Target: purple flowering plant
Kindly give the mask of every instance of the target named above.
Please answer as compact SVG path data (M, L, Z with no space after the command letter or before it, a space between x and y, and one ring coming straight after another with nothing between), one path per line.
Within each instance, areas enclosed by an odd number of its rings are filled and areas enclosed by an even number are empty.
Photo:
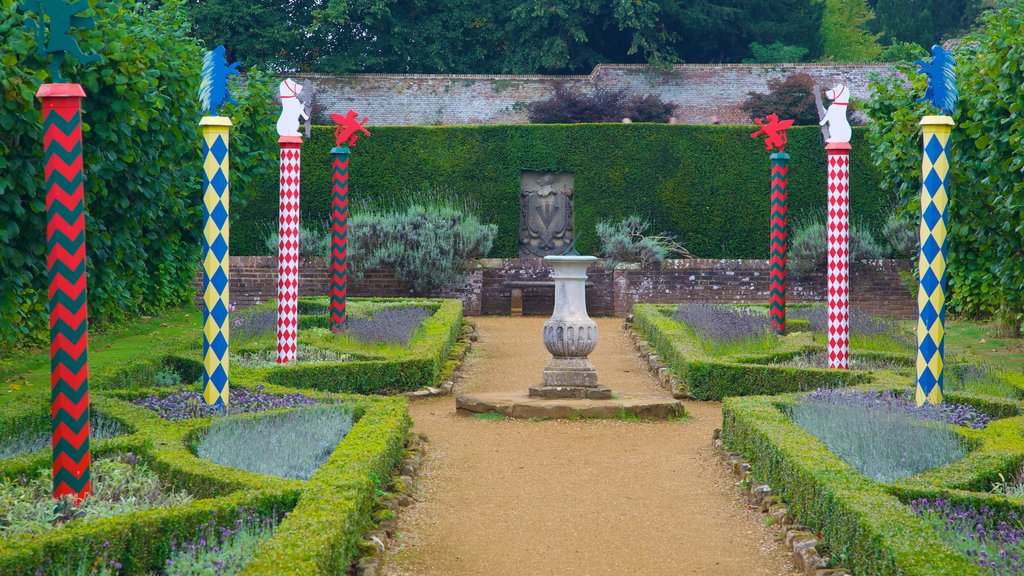
M672 320L686 324L705 342L714 346L728 345L747 340L752 341L770 337L768 316L766 311L706 304L680 304L672 318Z
M893 391L861 391L825 388L819 388L803 397L802 401L839 406L849 406L856 405L868 407L887 412L923 420L928 420L976 429L984 429L992 419L986 414L979 411L968 404L945 402L938 406L927 404L917 407L913 389L900 394Z
M988 506L974 507L962 504L955 504L943 498L924 498L911 501L911 508L919 515L947 542L994 575L1011 575L1024 574L1024 518L1016 511L998 513Z
M208 405L200 392L182 388L175 392L161 396L153 394L134 401L136 405L155 411L164 419L175 421L221 415L215 407ZM278 395L265 393L261 384L254 389L232 386L228 411L232 414L252 413L318 404L316 399L297 393Z

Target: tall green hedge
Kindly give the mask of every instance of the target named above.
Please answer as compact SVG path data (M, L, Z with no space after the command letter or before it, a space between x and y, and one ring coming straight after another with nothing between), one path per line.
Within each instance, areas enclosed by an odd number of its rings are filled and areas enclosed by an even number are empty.
M672 233L695 255L720 258L768 258L769 234L769 158L762 144L751 138L752 127L649 124L520 125L423 127L372 127L372 137L360 140L350 159L350 198L353 212L364 202L394 202L404 195L431 190L444 191L471 202L484 219L499 226L491 257L518 256L519 170L563 170L575 173L575 226L579 252L594 253L597 247L594 229L597 221L637 214L647 217L655 230ZM790 130L787 150L792 156L788 191L794 216L826 205L826 157L817 127L796 127ZM264 236L276 226L279 186L276 174L254 182L249 202L232 224L232 254L265 255ZM330 148L334 145L331 127L317 127L302 151L303 217L306 223L326 222L330 199ZM874 230L890 203L878 189L879 174L868 157L863 128L854 128L852 161L852 214Z

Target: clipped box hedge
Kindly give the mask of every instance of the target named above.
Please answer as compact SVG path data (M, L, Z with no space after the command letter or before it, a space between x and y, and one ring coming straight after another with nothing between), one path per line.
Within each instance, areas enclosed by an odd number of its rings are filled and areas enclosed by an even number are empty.
M809 369L774 365L768 363L791 358L819 348L800 338L789 339L771 353L713 357L705 351L702 344L689 328L671 318L677 305L635 304L633 310L633 327L649 344L695 397L701 400L719 400L731 396L768 395L822 388L844 387L873 381L872 373L852 370ZM872 354L890 359L899 357L876 353Z
M635 124L509 125L419 127L373 126L373 137L354 149L350 161L350 195L352 214L358 214L368 202L392 206L396 198L434 190L443 191L470 204L485 222L497 224L498 233L489 257L518 257L520 170L565 171L574 173L574 225L579 253L592 254L598 249L595 226L599 221L636 214L652 220L652 230L672 234L693 253L708 258L768 258L770 161L762 143L749 137L755 126ZM788 130L790 216L795 218L826 207L826 156L818 127L800 126ZM232 255L268 255L265 239L268 229L276 229L279 199L279 182L276 173L255 182L245 195L248 204L235 210L232 225ZM331 193L330 170L334 127L315 127L302 152L302 219L309 226L328 219ZM879 173L870 160L865 127L854 127L851 158L851 212L864 226L878 231L890 205L889 195L879 189Z
M758 481L767 483L784 499L796 520L821 533L832 552L844 555L843 565L857 574L917 576L981 576L988 573L941 538L907 504L913 499L942 497L958 503L1024 512L1024 499L1005 498L982 492L1001 474L1008 475L1024 461L1024 421L1020 402L947 394L947 400L985 406L992 416L1008 416L994 421L984 430L956 428L972 451L958 462L890 483L880 483L869 480L834 455L821 441L792 422L784 409L799 398L799 393L777 396L732 397L724 400L722 437L725 445L751 462Z
M153 387L153 379L160 371L171 370L183 376L182 386L190 386L201 374L198 343L192 338L169 337L157 354L124 362L93 362L90 377L92 409L124 424L128 434L91 443L93 457L132 451L172 489L187 491L197 499L188 505L129 513L108 518L72 522L64 527L28 537L0 540L0 575L31 575L48 560L105 556L123 562L122 575L144 575L162 568L174 543L194 538L199 524L231 525L244 508L263 513L288 513L269 540L263 543L243 574L254 576L285 574L341 574L357 558L358 544L371 523L376 492L402 458L411 423L405 398L348 394L338 391L391 392L431 385L452 368L450 356L459 352L462 321L461 302L450 300L421 301L434 310L402 353L365 361L332 363L326 371L315 365L263 369L231 368L231 387L260 388L270 394L300 393L323 401L350 405L356 418L355 425L335 449L328 462L307 481L277 478L217 465L196 457L190 446L214 420L203 417L174 423L130 402L148 395L174 392L179 386ZM22 430L49 430L49 402L41 394L30 401L0 404L0 438ZM50 465L49 449L0 460L0 478L13 478Z

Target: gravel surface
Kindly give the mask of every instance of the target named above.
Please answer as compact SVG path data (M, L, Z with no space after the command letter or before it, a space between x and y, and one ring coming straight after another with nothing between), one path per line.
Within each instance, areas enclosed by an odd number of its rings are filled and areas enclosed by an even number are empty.
M428 435L427 458L421 471L418 501L400 514L398 541L391 544L383 573L389 576L424 575L662 575L787 576L797 574L788 555L764 523L764 515L745 508L730 474L711 448L711 431L721 425L721 404L688 402L690 421L638 423L616 421L486 421L456 414L452 396L411 403L416 431ZM539 380L549 357L540 339L544 318L480 318L475 319L481 337L469 359L457 392L524 391ZM636 356L618 318L597 319L601 340L591 357L597 367L600 381L617 391L654 392L661 390Z

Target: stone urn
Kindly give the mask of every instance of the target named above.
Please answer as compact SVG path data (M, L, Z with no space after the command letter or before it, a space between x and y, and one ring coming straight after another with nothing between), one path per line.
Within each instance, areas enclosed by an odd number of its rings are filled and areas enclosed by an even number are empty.
M611 398L611 390L598 384L596 369L587 357L594 349L598 340L597 324L587 315L585 289L587 277L587 267L598 259L592 256L579 256L557 255L543 258L553 267L552 279L555 283L554 315L544 324L543 340L547 349L553 356L543 373L543 384L531 387L529 393L530 397L605 399Z

